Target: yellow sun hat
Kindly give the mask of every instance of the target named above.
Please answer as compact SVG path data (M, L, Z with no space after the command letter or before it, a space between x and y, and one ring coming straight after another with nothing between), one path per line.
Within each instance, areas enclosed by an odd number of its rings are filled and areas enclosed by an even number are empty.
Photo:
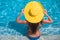
M42 5L41 4L41 3L34 1L32 1L28 3L27 4L24 9L24 15L27 21L33 23L37 23L41 21L43 19L44 13L43 14L44 9Z

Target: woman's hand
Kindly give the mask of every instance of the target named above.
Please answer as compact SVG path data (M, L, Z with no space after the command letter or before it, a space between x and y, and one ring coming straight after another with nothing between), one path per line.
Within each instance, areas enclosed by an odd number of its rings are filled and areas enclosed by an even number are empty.
M24 9L23 10L22 8L21 13L24 13Z

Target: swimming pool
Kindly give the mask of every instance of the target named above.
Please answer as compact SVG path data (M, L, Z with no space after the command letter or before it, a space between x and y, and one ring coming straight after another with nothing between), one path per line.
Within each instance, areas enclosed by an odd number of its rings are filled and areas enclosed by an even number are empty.
M25 37L26 31L28 30L27 25L21 24L16 23L16 19L20 12L22 8L24 8L27 3L31 1L32 0L0 0L0 36L1 34L0 38L1 40L1 37L6 35L10 36L14 35L13 36L17 35L20 36ZM37 0L35 1L41 2L43 6L45 9L45 11L46 9L49 15L50 15L53 20L53 23L51 24L42 24L41 29L40 28L41 32L41 33L44 37L44 35L60 35L60 18L59 20L60 16L60 0ZM25 20L24 15L22 15L20 19L23 20ZM45 15L44 18L45 19L47 19ZM21 27L22 26L24 27ZM13 39L14 39L14 38L13 37ZM2 38L2 40L3 40L3 39Z

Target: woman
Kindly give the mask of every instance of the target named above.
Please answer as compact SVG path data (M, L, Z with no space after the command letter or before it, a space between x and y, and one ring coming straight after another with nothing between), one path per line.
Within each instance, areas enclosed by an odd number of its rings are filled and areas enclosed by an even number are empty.
M42 21L38 23L31 23L26 20L19 20L20 17L24 11L23 9L17 18L16 21L19 23L23 24L27 24L29 28L28 32L27 33L27 37L31 40L35 40L39 38L40 37L40 33L39 29L38 29L40 24L43 23L52 23L52 19L51 18L44 9L44 13L48 18L48 20L44 20L44 18Z

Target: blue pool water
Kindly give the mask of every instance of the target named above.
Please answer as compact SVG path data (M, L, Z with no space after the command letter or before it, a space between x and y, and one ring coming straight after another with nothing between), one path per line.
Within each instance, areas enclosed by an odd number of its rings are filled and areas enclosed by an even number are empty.
M2 36L3 35L7 35L11 36L12 35L16 35L21 36L21 35L25 36L28 29L27 25L23 24L18 24L16 21L16 19L19 14L22 8L23 9L27 3L31 1L32 0L0 0L0 35ZM60 35L60 18L59 20L60 16L60 0L34 0L40 2L43 6L46 11L47 9L47 11L49 15L49 17L50 15L53 20L53 23L49 24L42 24L41 27L40 32L41 30L41 35ZM25 20L24 15L22 15L20 19L23 20ZM45 17L44 15L44 19L47 19L46 15Z

